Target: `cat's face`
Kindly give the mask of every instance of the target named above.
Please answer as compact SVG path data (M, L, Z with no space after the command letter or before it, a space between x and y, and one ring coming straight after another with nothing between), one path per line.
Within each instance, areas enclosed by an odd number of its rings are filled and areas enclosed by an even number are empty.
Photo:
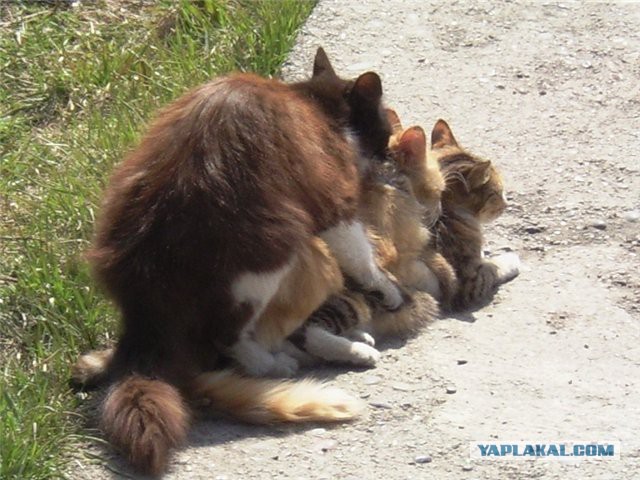
M428 158L426 148L426 135L423 129L417 125L404 130L397 115L392 109L386 109L387 115L393 131L389 144L390 153L400 173L407 175L412 181L418 201L426 207L426 215L434 218L424 218L428 221L435 221L441 212L441 199L445 186L445 180L437 160Z
M314 62L313 75L310 80L304 83L304 87L310 96L315 100L325 113L346 131L355 136L361 156L367 159L380 158L384 155L391 132L391 128L382 107L382 87L380 77L374 72L364 73L354 80L346 80L337 76L326 54L322 48L318 48Z
M443 203L449 206L462 208L473 214L480 222L485 223L493 221L503 213L507 205L502 178L500 174L490 161L479 158L465 151L459 146L446 122L438 120L432 132L432 148L429 157L438 162L446 180L446 186L443 196Z

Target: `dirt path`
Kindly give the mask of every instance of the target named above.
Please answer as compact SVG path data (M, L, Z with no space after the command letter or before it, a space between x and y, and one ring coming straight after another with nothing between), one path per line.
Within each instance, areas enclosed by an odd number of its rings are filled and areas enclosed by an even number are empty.
M465 478L632 478L640 475L640 327L640 248L640 4L522 3L493 2L493 6L469 7L467 2L321 0L303 31L286 69L290 78L308 74L315 47L324 45L340 73L353 75L371 68L382 74L388 103L396 108L407 126L415 122L429 129L439 116L449 121L459 141L474 152L494 160L504 170L512 206L489 233L489 251L508 246L520 252L524 265L520 278L503 288L492 304L471 316L437 321L424 334L403 347L387 349L378 368L365 372L324 371L337 384L371 402L365 417L353 424L329 429L255 428L224 421L201 423L194 430L191 447L178 454L167 479L257 479L284 478L344 479ZM600 441L615 440L622 442L622 460L593 460L574 463L543 461L469 461L469 441L490 439L547 441L572 440Z

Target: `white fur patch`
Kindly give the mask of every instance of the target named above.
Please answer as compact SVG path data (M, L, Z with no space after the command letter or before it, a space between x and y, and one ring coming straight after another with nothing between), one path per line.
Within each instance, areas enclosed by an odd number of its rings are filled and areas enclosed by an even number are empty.
M233 282L231 286L231 291L233 296L237 303L250 303L256 308L262 307L266 306L277 290L283 278L291 269L293 265L293 261L289 261L282 267L273 271L262 273L246 272L239 275Z
M407 282L408 285L418 290L428 293L438 300L441 295L440 285L438 279L434 273L421 261L416 260L411 265L409 272L409 278Z
M363 226L359 221L347 222L343 221L337 225L321 233L320 237L326 242L337 261L346 274L352 277L367 290L379 290L385 297L384 304L391 309L399 308L403 302L400 291L378 266L375 261L373 250Z
M495 257L491 258L490 262L494 264L498 269L498 284L505 283L513 279L519 275L521 262L518 255L514 252L508 252Z
M282 267L273 271L262 273L246 272L239 275L231 285L231 293L238 304L248 303L253 307L252 315L239 335L238 341L231 347L232 355L245 369L249 374L257 376L271 375L278 376L292 376L297 369L297 362L291 358L291 362L280 362L274 355L253 339L253 334L256 322L277 290L282 280L290 271L294 264L294 260L290 260Z
M306 334L305 349L310 353L327 361L342 362L365 366L374 366L380 358L380 352L374 348L364 343L351 341L346 338L334 335L327 331L315 326L310 326L307 330Z

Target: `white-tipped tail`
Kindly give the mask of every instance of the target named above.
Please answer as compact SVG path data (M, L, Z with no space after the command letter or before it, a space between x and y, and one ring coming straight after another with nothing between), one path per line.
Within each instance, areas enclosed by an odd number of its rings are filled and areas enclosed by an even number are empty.
M334 422L347 421L356 417L363 408L363 403L340 389L312 380L288 381L247 377L230 370L203 373L197 378L192 392L194 400L201 405L222 412L251 423L266 424L285 422Z

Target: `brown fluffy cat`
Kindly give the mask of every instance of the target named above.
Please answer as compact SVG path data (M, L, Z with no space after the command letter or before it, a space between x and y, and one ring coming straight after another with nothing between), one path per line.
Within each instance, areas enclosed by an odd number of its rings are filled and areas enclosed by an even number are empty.
M507 205L502 180L498 171L488 160L484 160L471 154L460 147L454 137L447 123L443 120L438 120L432 132L430 158L438 162L446 180L446 187L442 196L443 212L433 230L436 251L443 255L455 271L457 284L450 293L442 296L441 303L444 307L455 310L465 309L489 300L499 285L516 277L519 272L519 257L514 253L507 253L491 259L484 258L482 248L484 242L481 225L492 221L502 214Z
M312 79L290 85L244 73L222 77L189 92L163 110L139 144L117 168L108 186L89 257L96 276L122 312L122 331L106 376L112 385L102 406L101 425L108 439L125 454L139 472L157 474L164 470L170 449L185 440L189 412L183 397L204 394L215 406L237 416L258 421L281 419L292 421L344 419L352 416L353 400L317 385L305 384L306 388L264 380L242 379L233 371L197 376L216 367L220 355L233 357L247 372L258 375L282 374L282 363L296 364L282 352L275 355L256 340L258 321L285 277L293 270L317 236L323 239L340 269L388 310L400 309L408 300L395 282L378 266L362 225L356 218L359 196L359 168L386 150L391 129L381 107L382 88L379 77L370 71L352 82L338 78L321 48L317 50ZM297 327L294 321L281 329L283 335Z

